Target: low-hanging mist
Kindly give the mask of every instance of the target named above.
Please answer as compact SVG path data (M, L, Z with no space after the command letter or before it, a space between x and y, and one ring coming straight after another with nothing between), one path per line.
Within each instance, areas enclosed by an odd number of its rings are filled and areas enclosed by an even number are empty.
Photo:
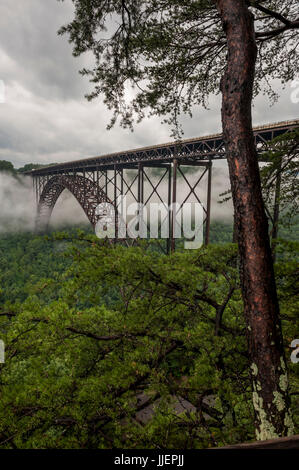
M6 173L0 173L0 233L6 233L14 231L33 231L34 227L36 211L36 203L32 185L32 181L31 177L20 175L14 175ZM231 201L219 205L220 195L229 188L229 181L227 163L224 161L217 162L213 165L212 188L212 201L211 216L213 220L231 221L232 217L232 206ZM65 190L57 202L51 217L50 227L55 229L64 226L69 226L88 223L87 218L83 210L75 198L69 191ZM186 198L190 190L182 176L178 176L178 201L181 202ZM196 190L198 196L205 206L206 202L207 184L207 177L205 176L199 184ZM195 170L193 174L189 172L186 176L191 185L194 185L203 169ZM159 193L163 200L167 202L167 183L166 179L159 186ZM152 189L150 184L145 177L145 187L144 196L146 200ZM146 172L154 185L159 181L159 176ZM157 197L153 196L149 202L158 202ZM188 199L189 202L195 201L194 197ZM128 197L128 203L132 202L130 197Z
M35 195L33 190L31 177L20 175L15 176L7 173L0 173L0 233L7 233L17 231L33 231L35 223L36 207ZM65 225L76 225L84 222L88 223L87 219L82 209L72 194L65 190L59 199L54 209L51 219L51 227L54 228Z

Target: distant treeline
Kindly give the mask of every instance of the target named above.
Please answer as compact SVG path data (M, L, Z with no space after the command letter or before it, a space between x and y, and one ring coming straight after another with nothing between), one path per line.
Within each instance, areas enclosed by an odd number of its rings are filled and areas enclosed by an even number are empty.
M54 165L57 163L47 164L48 165L30 163L23 166L23 167L16 169L13 164L9 161L4 160L0 160L0 172L5 172L13 174L27 172L36 169L46 166Z

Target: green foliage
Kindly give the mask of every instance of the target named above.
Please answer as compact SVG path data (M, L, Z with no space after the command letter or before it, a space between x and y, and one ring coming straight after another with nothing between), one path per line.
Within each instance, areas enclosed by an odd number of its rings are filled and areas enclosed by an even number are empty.
M191 113L195 105L207 107L209 94L217 94L226 61L227 49L225 33L215 2L208 0L197 0L185 2L178 0L158 0L144 1L138 0L110 1L74 0L74 19L60 29L59 33L68 35L69 40L73 45L73 56L78 56L86 52L92 52L95 64L89 69L83 69L81 73L88 76L95 89L86 97L91 100L101 94L108 108L115 111L109 127L120 117L120 124L125 127L132 127L134 120L140 121L146 114L166 117L165 121L175 126L178 131L180 113ZM275 100L275 94L271 87L269 78L278 78L284 82L294 79L299 71L296 53L296 29L295 21L298 17L298 0L268 0L261 2L249 2L251 10L255 18L256 37L258 49L255 86L255 95L264 90ZM128 101L128 88L133 99ZM280 12L282 20L278 19Z
M10 162L5 160L1 160L0 163L0 172L5 172L14 174L15 172L15 170L13 164Z
M298 215L299 197L298 175L299 171L299 129L295 130L284 134L275 138L268 145L268 150L262 156L263 160L268 162L261 170L261 178L265 204L268 209L268 214L273 224L273 219L271 215L274 211L275 203L279 208L285 224L287 221L289 225L295 221ZM277 180L279 183L279 187L277 187Z
M46 167L58 164L56 163L46 164L28 163L30 164L26 164L22 167L17 170L20 173L29 172L35 169L40 169L38 168Z
M51 278L58 278L70 263L70 260L63 255L66 248L67 242L60 243L45 239L44 237L35 237L29 232L20 232L18 233L9 233L0 235L0 281L1 285L0 296L0 306L8 303L23 302L28 296L31 288L35 285ZM69 237L74 235L77 231L69 231Z
M270 233L273 234L274 215L276 206L278 218L278 230L281 238L286 239L299 240L299 221L298 216L299 194L298 188L299 156L298 152L299 148L299 129L294 130L280 135L267 143L267 150L260 155L260 161L264 163L260 165L260 172L262 187L264 201L269 222ZM220 203L223 203L231 199L231 189L220 194L221 198Z
M222 244L225 243L229 243L232 241L233 237L233 227L232 223L225 222L219 221L215 221L211 224L210 231L210 238L212 243Z
M29 164L27 164L20 168L18 170L19 173L23 173L27 171L29 171L40 168L41 167L46 165L35 164L31 163Z
M48 240L25 237L28 253L21 253L18 244L11 242L8 251L16 247L20 259L19 270L25 270L29 264L33 276L16 296L20 301L13 304L10 289L2 283L7 301L0 309L0 335L6 345L6 363L0 366L0 448L203 448L254 439L254 429L248 359L238 278L236 245L214 245L167 256L138 247L126 248L118 245L112 246L81 230L71 246L66 257L62 257L65 245L74 235L66 231ZM286 345L295 337L298 305L294 286L296 244L281 242L277 250L282 252L276 267ZM295 393L298 382L298 370L294 364L291 368L291 392ZM32 257L40 252L49 263L47 279L42 256ZM298 397L294 394L293 410L298 412ZM145 408L151 419L145 420L140 417Z

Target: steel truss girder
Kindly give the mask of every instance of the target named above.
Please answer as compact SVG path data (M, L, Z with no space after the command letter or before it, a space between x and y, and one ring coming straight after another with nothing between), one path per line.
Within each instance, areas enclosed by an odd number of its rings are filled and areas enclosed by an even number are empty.
M148 147L96 157L53 165L28 172L31 176L62 174L71 171L79 172L80 171L93 172L100 168L103 170L113 170L114 165L129 166L136 166L142 162L145 164L157 163L161 164L173 161L175 159L182 160L184 159L194 163L212 160L226 159L224 143L221 133L210 136L197 138ZM254 128L254 137L259 155L266 149L267 143L277 136L299 127L299 119L293 121L285 122L258 127Z
M148 204L155 194L161 202L169 207L171 203L177 202L177 178L180 174L183 181L188 184L189 192L182 204L192 195L201 203L196 190L204 175L208 175L206 206L203 206L205 214L205 244L209 243L211 207L212 161L225 158L225 151L222 136L218 134L213 136L140 149L51 166L32 171L33 183L38 208L36 221L39 229L47 227L54 207L64 189L68 189L78 201L92 225L96 225L97 220L95 208L100 202L109 202L114 205L116 214L118 213L117 200L118 195L131 195L135 201ZM295 121L265 126L254 130L255 141L259 154L267 149L268 142L278 135L299 127L299 120ZM181 170L181 166L201 166L205 169L196 182L192 184L188 181L188 177ZM168 215L169 229L169 237L167 241L167 252L174 251L175 247L174 228L174 214L170 211ZM158 168L162 171L161 176L156 184L148 175L147 170ZM167 195L165 201L159 192L160 184L164 181L168 175ZM145 183L151 186L149 195L145 196ZM133 176L130 180L126 174L126 170L132 170ZM118 222L116 216L115 225L116 235Z
M180 172L183 181L187 183L189 192L182 203L188 200L191 194L194 194L196 200L201 203L196 191L205 174L211 170L212 162L197 162L192 166L203 167L204 170L196 182L190 183L188 176L181 170L181 166L189 166L191 162L174 160L175 161L160 165L159 163L149 165L140 163L134 169L130 168L134 174L128 180L128 176L122 167L115 165L113 171L102 170L77 172L68 172L64 175L48 176L35 176L34 181L38 207L37 211L36 226L39 231L47 228L49 223L52 212L57 201L64 189L68 189L75 197L83 209L90 223L95 227L97 221L96 208L100 202L108 202L114 206L116 215L115 222L115 233L117 239L118 227L118 214L120 209L117 205L118 196L131 194L135 202L148 206L154 195L168 210L167 216L169 231L166 247L167 252L174 251L175 247L174 232L174 215L169 208L171 204L177 202L177 176ZM210 217L210 184L209 182L207 196L207 204L204 208L206 219L206 233L209 233ZM167 177L167 195L165 199L161 194L160 187ZM155 181L148 172L154 169L160 169L161 173ZM134 244L134 240L125 240L128 246ZM148 195L145 191L145 185L149 188ZM209 240L206 235L206 242ZM114 194L109 195L109 191Z

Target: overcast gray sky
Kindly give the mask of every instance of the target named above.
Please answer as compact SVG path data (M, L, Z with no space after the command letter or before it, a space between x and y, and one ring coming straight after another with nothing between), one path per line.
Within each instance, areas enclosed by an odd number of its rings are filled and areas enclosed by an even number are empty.
M170 130L156 118L148 119L136 127L134 133L117 127L110 131L105 130L110 115L100 99L89 104L83 96L90 88L88 81L78 74L78 70L89 61L90 57L74 58L66 37L57 36L57 29L72 18L72 1L68 0L62 3L55 0L0 0L0 80L4 81L6 88L6 102L0 104L0 158L12 161L17 168L29 162L51 163L58 162L169 141ZM298 104L291 102L290 95L292 90L288 85L275 107L270 108L268 99L262 95L257 99L254 108L254 125L298 118ZM210 100L210 110L196 109L192 120L186 118L183 122L186 138L218 132L220 128L220 96ZM279 90L279 83L275 89Z

